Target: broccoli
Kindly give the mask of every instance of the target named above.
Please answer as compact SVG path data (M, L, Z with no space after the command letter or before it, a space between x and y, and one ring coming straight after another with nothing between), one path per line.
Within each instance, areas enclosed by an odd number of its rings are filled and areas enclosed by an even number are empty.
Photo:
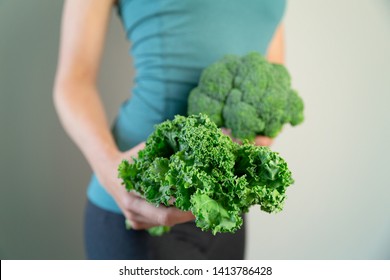
M243 140L253 140L256 135L264 135L272 138L278 135L285 123L289 123L294 126L299 124L304 120L303 112L304 104L296 91L291 88L291 79L287 70L283 65L270 63L259 53L253 52L241 57L234 55L227 55L204 69L201 75L198 86L191 91L188 100L188 115L202 113L207 114L218 127L226 127L231 129L233 137Z

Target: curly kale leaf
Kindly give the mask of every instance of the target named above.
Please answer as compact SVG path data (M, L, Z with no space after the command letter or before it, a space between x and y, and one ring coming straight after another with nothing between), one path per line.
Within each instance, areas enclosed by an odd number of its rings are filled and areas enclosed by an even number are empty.
M283 158L277 153L272 151L267 147L256 146L246 143L237 148L237 156L235 168L235 173L239 176L245 176L248 183L248 186L241 191L243 201L250 199L253 199L252 203L256 204L260 204L262 210L270 213L282 211L286 196L286 188L294 183L291 172L288 168L287 164Z

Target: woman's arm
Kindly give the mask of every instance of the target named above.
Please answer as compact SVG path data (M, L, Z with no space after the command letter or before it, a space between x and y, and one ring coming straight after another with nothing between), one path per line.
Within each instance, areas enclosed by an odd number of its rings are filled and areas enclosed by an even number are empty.
M54 103L62 123L66 131L83 153L93 170L99 170L103 162L119 154L110 131L102 103L96 85L96 81L109 17L113 0L85 0L81 1L75 0L69 0L65 2L63 14L60 44L59 58L54 91Z
M132 156L136 156L138 151L144 147L144 142L124 153L118 150L110 131L106 115L97 89L96 82L109 18L114 0L67 0L64 7L58 65L54 89L54 103L61 122L70 137L80 149L101 183L113 197L127 219L131 222L134 229L142 229L157 225L171 225L193 219L193 214L180 211L176 208L154 207L138 196L133 193L128 193L117 178L117 166L123 158L128 159Z
M267 53L267 59L268 61L273 63L284 64L285 60L285 56L284 35L284 25L280 24L276 31L270 44Z

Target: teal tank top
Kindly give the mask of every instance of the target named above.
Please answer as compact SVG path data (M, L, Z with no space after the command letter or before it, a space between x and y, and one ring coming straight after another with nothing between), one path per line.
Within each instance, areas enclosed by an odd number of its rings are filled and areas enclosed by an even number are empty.
M226 54L232 54L243 55L251 51L257 51L265 55L269 43L283 15L286 6L285 0L130 0L120 0L118 4L118 13L121 19L128 39L131 43L130 54L133 58L135 70L134 86L131 93L131 97L121 106L113 128L113 135L120 150L125 151L145 140L152 132L155 125L168 119L172 119L176 114L185 115L187 108L187 98L191 89L196 86L202 69ZM117 213L121 212L113 199L98 182L97 178L93 175L88 187L87 195L90 201L104 209Z

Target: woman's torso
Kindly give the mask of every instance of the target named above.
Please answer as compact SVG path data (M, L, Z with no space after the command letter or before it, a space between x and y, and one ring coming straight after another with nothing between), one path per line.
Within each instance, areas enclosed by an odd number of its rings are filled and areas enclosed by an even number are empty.
M127 37L131 43L130 53L133 59L135 68L134 87L131 94L131 98L121 106L113 131L119 149L123 151L129 149L147 138L153 130L154 125L166 120L171 119L177 114L185 115L187 108L187 98L191 89L196 86L202 69L226 54L233 54L242 55L255 50L265 55L269 43L282 17L285 7L285 0L153 0L120 0L118 6L118 12L122 20ZM88 195L91 201L105 209L120 212L114 201L104 190L93 176L88 191Z

